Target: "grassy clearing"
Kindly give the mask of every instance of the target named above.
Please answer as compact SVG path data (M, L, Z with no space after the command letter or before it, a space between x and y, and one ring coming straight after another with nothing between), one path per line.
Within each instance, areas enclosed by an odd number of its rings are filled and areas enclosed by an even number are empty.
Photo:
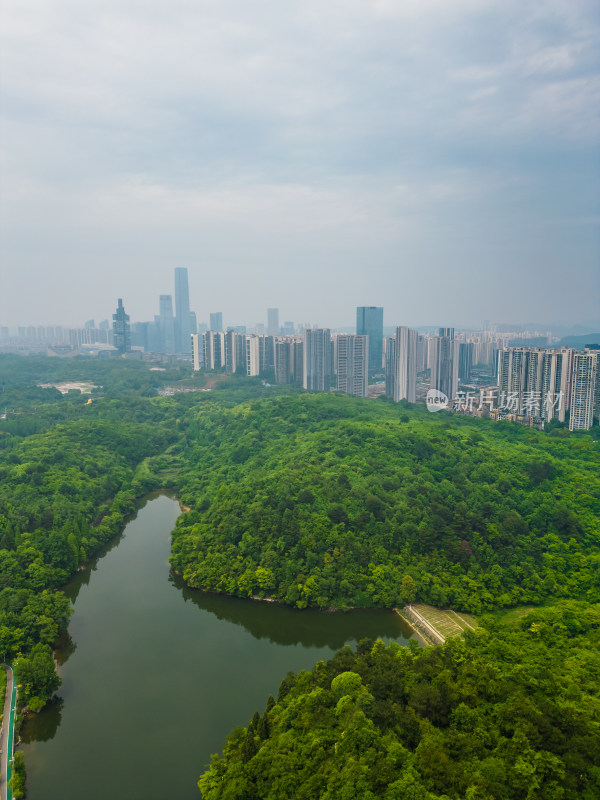
M413 604L412 607L429 625L445 639L461 635L464 631L477 626L477 620L471 615L455 612L451 610L442 610L426 604Z

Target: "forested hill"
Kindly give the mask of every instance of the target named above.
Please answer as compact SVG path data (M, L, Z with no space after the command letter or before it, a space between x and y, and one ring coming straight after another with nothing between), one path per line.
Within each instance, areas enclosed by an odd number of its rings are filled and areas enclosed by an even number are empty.
M223 759L213 755L211 767L198 782L205 800L279 800L283 797L330 800L596 800L600 795L600 607L565 602L557 607L533 611L513 628L493 624L439 647L412 651L393 644L387 648L380 642L361 641L356 653L346 646L328 663L319 662L311 673L290 674L282 682L277 702L270 698L263 714L256 713L247 728L236 728L226 742Z
M186 444L182 448L181 498L193 510L180 519L174 534L172 565L191 586L245 596L271 596L301 607L393 606L416 599L479 613L488 609L563 596L597 599L600 593L600 455L592 434L572 436L563 427L542 433L518 425L430 414L424 409L406 409L394 404L335 396L305 394L241 403L231 409L212 402L188 413L185 423Z

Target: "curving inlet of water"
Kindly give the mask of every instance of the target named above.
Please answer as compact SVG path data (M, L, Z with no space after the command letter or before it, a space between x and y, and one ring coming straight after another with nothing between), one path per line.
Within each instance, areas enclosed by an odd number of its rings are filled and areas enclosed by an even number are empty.
M345 643L352 644L365 637L395 640L404 645L414 634L394 612L371 610L334 613L292 609L280 605L207 594L188 588L169 574L170 534L180 510L176 500L161 494L146 501L120 537L105 549L85 572L79 573L65 589L76 605L67 636L57 651L63 683L54 700L42 713L26 722L21 733L26 760L28 800L200 800L197 780L214 752L220 752L227 733L236 725L246 725L255 710L262 711L269 693L276 697L280 682L289 670L311 669L318 660L328 658Z

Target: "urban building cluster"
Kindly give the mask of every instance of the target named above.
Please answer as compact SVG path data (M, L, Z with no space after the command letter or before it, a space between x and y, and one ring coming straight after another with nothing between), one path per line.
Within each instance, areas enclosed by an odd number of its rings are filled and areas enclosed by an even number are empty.
M564 422L568 413L570 430L588 430L600 417L600 343L591 344L582 351L564 347L560 349L517 347L506 347L499 353L498 368L498 407L492 414L494 418L521 421L539 427L553 419Z
M88 320L82 329L68 329L57 326L19 328L16 337L8 328L0 327L0 349L26 352L83 353L163 360L190 360L194 371L204 370L260 376L268 382L293 385L312 391L337 391L360 397L374 397L384 393L394 401L425 402L434 391L438 409L440 397L446 400L444 406L466 414L509 420L541 428L553 419L564 423L568 417L571 430L589 429L600 414L600 344L591 344L583 350L552 347L552 333L500 332L485 322L482 332L457 332L452 328L439 328L436 333L424 333L401 325L384 333L383 307L367 306L357 307L355 333L342 332L286 321L280 325L278 308L267 309L267 323L258 323L249 332L244 325L224 327L222 312L210 313L209 323L199 323L190 307L187 268L175 268L175 304L172 295L159 295L159 312L152 321L132 323L120 298L111 322Z

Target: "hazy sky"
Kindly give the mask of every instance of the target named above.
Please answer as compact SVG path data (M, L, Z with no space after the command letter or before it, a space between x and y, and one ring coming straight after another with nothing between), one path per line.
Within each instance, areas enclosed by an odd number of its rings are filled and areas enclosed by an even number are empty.
M264 321L267 306L279 306L281 319L336 325L353 324L356 304L384 305L386 324L476 324L482 321L586 321L600 318L600 9L597 0L283 0L4 0L0 24L1 147L0 324L77 324L110 316L120 296L134 321L158 314L158 294L173 293L173 267L189 267L191 304L202 322L210 311L223 310L225 324Z

